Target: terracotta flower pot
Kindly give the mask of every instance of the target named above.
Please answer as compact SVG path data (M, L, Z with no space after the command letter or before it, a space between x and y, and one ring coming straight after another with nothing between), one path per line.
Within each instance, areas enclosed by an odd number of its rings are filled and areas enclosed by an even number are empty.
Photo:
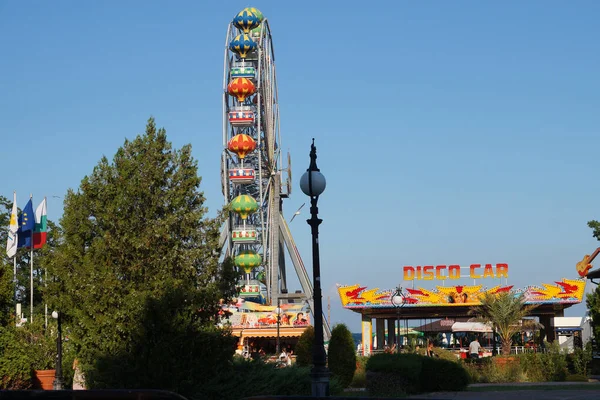
M48 390L52 390L56 372L53 368L52 370L35 370L34 373L33 385L34 389Z

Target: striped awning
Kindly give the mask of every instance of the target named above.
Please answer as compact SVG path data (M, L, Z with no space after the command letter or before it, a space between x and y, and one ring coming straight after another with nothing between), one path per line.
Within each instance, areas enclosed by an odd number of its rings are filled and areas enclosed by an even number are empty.
M233 336L240 338L248 338L252 337L261 338L277 338L277 328L269 326L270 327L258 328L233 328L232 331ZM279 333L279 337L300 337L306 328L308 326L294 327L290 327L284 326L280 328Z

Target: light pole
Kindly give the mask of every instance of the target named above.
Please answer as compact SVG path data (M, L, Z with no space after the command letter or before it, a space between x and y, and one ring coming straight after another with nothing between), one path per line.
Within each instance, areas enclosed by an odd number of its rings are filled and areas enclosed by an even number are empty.
M326 355L324 347L322 298L321 289L320 264L319 251L318 228L322 221L318 216L318 209L317 205L319 196L324 192L326 185L325 177L321 173L317 166L316 162L317 156L313 138L310 155L310 163L309 167L300 180L300 184L301 190L310 198L311 206L310 208L311 218L306 221L311 226L312 242L313 278L314 324L315 336L313 348L313 367L311 371L312 392L312 396L317 397L322 397L329 396L329 378L330 374L326 365Z
M399 285L394 292L391 297L391 302L397 311L397 316L398 334L396 338L396 350L398 354L400 351L400 345L399 341L400 337L400 315L401 309L405 304L406 299L403 293L403 288Z
M279 359L280 351L280 331L281 311L282 311L280 307L280 300L278 297L277 302L277 308L275 309L277 325L277 329L276 348L276 355Z
M56 311L52 311L52 317L57 320L57 328L58 332L57 339L57 360L55 369L56 373L56 377L54 383L54 390L63 390L62 367L62 332L61 317L61 313Z

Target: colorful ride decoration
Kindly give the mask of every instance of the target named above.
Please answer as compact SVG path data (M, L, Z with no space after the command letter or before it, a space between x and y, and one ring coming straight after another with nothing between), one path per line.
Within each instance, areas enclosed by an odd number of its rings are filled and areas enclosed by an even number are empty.
M580 277L585 278L589 270L594 266L590 263L593 259L589 255L585 255L581 261L576 264L576 269ZM596 255L598 254L594 254L594 256Z
M258 19L260 18L253 12L252 12L250 8L245 8L235 16L232 22L234 26L241 30L245 33L247 33L251 30L259 26L263 18Z
M252 81L246 78L234 78L229 84L227 88L229 95L237 97L239 102L244 102L246 98L253 95L256 91L256 87Z
M260 25L259 27L252 29L250 33L250 37L258 44L260 43L260 39L262 27Z
M256 175L254 168L248 168L241 167L237 168L231 168L228 172L229 176L229 180L235 184L244 184L251 183L255 181Z
M260 25L264 19L264 16L261 11L254 7L248 7L243 10L244 11L248 11L255 15L258 19Z
M258 204L252 196L243 194L245 195L240 195L235 198L231 203L231 209L240 216L243 220L246 220L248 216L258 210Z
M232 229L232 242L237 243L253 243L257 241L258 237L257 230L250 227L244 227L240 228Z
M486 293L493 294L513 291L513 286L497 286L487 289L480 285L469 286L465 285L458 285L454 286L437 286L431 290L423 288L414 289L406 288L406 307L437 306L474 306L482 304L480 300ZM576 304L582 302L586 283L586 279L571 279L563 278L561 282L557 281L553 284L542 284L542 286L530 286L524 289L514 291L515 295L524 295L525 304ZM367 286L353 285L351 286L338 286L338 291L343 307L350 309L373 308L394 308L391 302L392 290L367 289Z
M242 161L246 156L246 155L256 149L256 142L251 136L244 134L237 134L229 140L227 147L229 151L235 153Z
M255 121L255 113L248 107L232 107L228 113L228 118L231 125L235 127L245 127L252 126Z
M257 44L248 34L244 33L236 36L229 44L229 49L233 52L237 54L241 58L246 58L250 53L254 52L257 48Z
M260 285L256 284L244 284L240 289L239 294L243 297L255 297L260 295Z
M242 268L249 275L253 269L257 267L262 263L262 259L261 255L252 250L244 250L234 257L234 263L238 268Z
M230 69L230 76L235 79L236 78L240 78L255 79L256 74L256 70L255 67L251 66L237 66Z
M276 306L266 305L259 304L255 302L246 300L242 303L223 305L222 309L227 317L224 319L228 325L234 328L265 328L267 327L276 328L278 324L282 327L293 327L302 328L310 324L310 313L305 304L281 304L279 307L281 310L279 322L277 319ZM240 290L241 297L257 297L259 292L256 292L258 285L251 284L242 286ZM292 336L289 330L281 330L281 337L300 336L297 334Z

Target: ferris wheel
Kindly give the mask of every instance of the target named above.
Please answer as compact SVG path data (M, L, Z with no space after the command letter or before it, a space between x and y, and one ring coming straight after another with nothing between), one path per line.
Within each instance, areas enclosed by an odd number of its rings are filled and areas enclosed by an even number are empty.
M267 19L255 8L246 8L236 15L228 27L225 47L223 89L223 151L221 159L222 190L226 204L230 205L229 217L222 232L221 243L225 255L233 257L236 266L244 271L245 278L239 282L239 296L248 300L268 305L278 305L280 301L291 303L306 302L312 311L313 288L286 221L283 215L283 201L291 194L291 160L288 153L286 167L282 168L281 141L275 59L271 30ZM285 261L286 250L290 258L302 289L289 294Z

